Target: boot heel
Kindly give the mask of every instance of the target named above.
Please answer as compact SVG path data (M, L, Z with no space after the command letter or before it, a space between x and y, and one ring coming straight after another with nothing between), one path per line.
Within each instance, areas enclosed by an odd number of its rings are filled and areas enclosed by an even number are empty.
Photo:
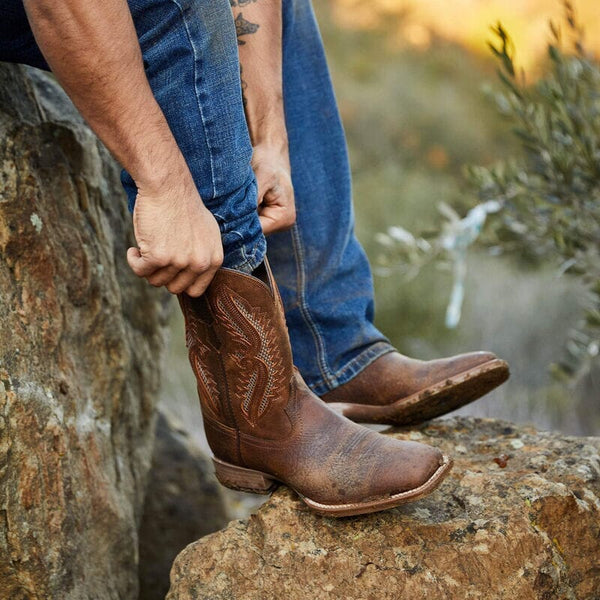
M276 488L278 484L275 480L263 473L230 464L213 457L213 461L215 468L215 474L219 482L226 487L236 490L241 491L259 494L268 494Z

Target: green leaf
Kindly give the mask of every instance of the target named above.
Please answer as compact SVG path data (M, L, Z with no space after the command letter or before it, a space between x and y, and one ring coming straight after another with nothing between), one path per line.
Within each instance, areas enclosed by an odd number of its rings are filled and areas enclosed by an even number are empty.
M548 48L548 53L550 58L555 62L559 62L562 60L562 56L557 47L553 45L549 45Z
M597 328L595 327L600 327L600 310L590 310L585 314L586 323L591 326Z

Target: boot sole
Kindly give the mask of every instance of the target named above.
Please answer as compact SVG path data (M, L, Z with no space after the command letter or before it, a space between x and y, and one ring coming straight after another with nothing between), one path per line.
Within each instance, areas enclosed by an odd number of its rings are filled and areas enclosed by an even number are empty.
M503 383L509 376L509 368L507 363L500 359L494 359L433 385L410 396L402 398L391 404L380 406L352 403L328 403L328 406L355 422L402 426L415 425L445 414L478 399Z
M367 514L388 509L417 500L429 494L435 490L449 473L453 465L452 459L444 454L439 466L427 481L416 488L395 494L369 500L362 502L338 504L325 504L317 502L294 490L303 501L315 512L324 516L341 517ZM248 469L230 464L213 457L216 477L223 486L236 490L260 494L269 494L280 484L286 484L267 474L259 471Z

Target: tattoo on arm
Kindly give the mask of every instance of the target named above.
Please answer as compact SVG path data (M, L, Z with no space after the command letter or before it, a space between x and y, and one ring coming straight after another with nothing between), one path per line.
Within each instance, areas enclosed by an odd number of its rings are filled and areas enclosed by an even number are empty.
M245 92L248 86L247 82L243 79L243 68L241 64L240 65L240 74L241 90L243 106L246 107L247 103L247 100Z
M235 18L235 26L238 45L245 45L246 41L241 39L241 36L250 35L254 34L260 28L259 24L251 22L244 18L240 11ZM245 109L247 102L246 92L248 85L243 77L243 67L240 62L240 76L242 100ZM257 1L258 0L230 0L231 7L236 7L241 8Z
M259 29L259 25L251 22L243 18L241 11L235 19L236 35L237 35L238 45L243 45L247 42L243 40L242 41L241 36L253 34Z

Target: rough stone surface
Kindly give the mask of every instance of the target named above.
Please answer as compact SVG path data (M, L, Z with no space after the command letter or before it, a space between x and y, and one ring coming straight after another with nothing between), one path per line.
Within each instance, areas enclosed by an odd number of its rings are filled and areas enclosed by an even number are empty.
M308 599L379 600L415 599L598 600L600 593L600 438L570 438L491 420L456 418L435 422L414 431L392 433L397 437L425 441L452 452L456 460L454 471L440 489L424 500L379 514L337 520L315 516L285 487L279 491L254 515L245 521L234 521L226 529L202 539L187 547L177 558L172 569L168 600Z
M188 544L201 537L225 527L229 520L221 492L222 488L212 474L213 468L211 462L195 445L188 434L171 419L161 413L157 422L156 439L140 532L140 600L163 600L169 589L169 572L175 556Z
M145 481L151 458L154 423L153 412L158 385L165 295L132 275L124 257L133 238L116 167L51 78L19 67L0 64L0 599L133 599L137 597L137 526L141 517Z

